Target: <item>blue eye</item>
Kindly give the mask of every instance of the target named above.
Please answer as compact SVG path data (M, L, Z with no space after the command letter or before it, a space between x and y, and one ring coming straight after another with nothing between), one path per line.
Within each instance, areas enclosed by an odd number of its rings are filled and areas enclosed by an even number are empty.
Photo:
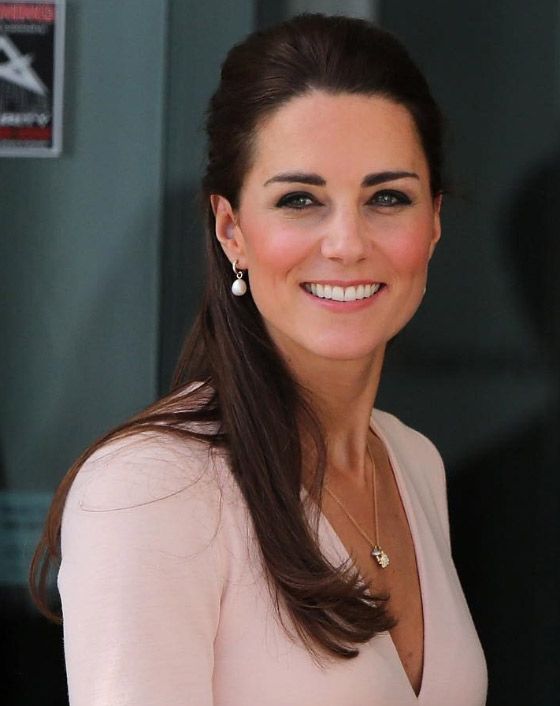
M286 194L280 199L276 205L280 208L290 208L298 210L302 210L309 206L313 205L315 201L308 193L300 192Z
M385 207L391 207L411 204L411 200L407 195L402 192L393 190L383 190L376 193L371 200L374 205Z

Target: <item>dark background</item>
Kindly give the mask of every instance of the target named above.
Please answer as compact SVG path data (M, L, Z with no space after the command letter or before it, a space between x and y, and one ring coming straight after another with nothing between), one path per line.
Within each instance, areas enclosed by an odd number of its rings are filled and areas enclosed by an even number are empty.
M427 295L421 310L390 351L377 406L389 410L433 439L446 461L454 556L489 663L489 705L554 706L560 694L558 585L559 423L559 250L556 213L560 189L558 3L548 0L531 5L519 0L453 3L440 0L320 1L123 1L118 3L68 2L64 152L60 160L0 159L0 278L2 346L0 350L0 584L2 635L8 651L0 684L2 704L66 704L61 631L35 615L25 591L25 570L52 491L75 456L101 432L132 414L166 389L181 339L196 308L202 273L201 231L194 199L201 169L203 112L227 48L257 26L265 26L303 9L369 16L400 36L426 73L448 119L448 174L451 191L444 204L442 240L432 261Z

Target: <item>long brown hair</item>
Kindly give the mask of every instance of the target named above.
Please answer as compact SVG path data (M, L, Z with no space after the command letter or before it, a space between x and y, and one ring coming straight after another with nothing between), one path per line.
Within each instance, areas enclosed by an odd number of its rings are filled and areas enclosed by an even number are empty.
M383 96L405 106L412 115L428 161L433 195L441 191L442 119L425 79L396 38L363 20L304 13L266 31L254 33L231 49L223 64L219 86L207 110L208 160L201 191L207 243L207 278L200 309L181 354L170 394L98 440L79 457L57 488L30 570L31 593L38 607L49 617L60 620L48 606L47 587L49 572L60 560L60 536L61 518L67 493L80 467L91 454L109 440L149 429L185 439L202 439L211 447L225 450L232 473L247 503L280 620L282 603L304 644L315 657L325 655L351 658L359 654L356 646L394 625L382 597L371 596L353 566L333 567L322 555L305 514L300 495L303 464L311 455L315 471L309 493L320 502L325 466L326 448L319 424L311 406L270 337L251 295L231 296L232 269L215 236L215 221L209 198L212 193L225 196L236 210L243 181L253 158L254 135L262 121L288 101L311 90ZM200 422L211 422L212 431L202 432Z

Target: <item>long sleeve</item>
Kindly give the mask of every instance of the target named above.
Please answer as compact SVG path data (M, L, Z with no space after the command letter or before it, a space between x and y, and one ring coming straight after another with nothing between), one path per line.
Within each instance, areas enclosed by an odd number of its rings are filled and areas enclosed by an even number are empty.
M62 601L65 650L70 706L212 706L213 645L219 621L221 596L224 584L224 556L221 525L221 497L207 454L171 439L143 434L105 446L84 464L72 487L64 510L62 530L62 560L58 581Z

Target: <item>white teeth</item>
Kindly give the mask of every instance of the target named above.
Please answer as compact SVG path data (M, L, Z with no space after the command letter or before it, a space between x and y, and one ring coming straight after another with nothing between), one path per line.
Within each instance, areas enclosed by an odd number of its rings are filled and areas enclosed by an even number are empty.
M344 287L338 286L333 286L328 284L310 283L305 283L305 289L317 297L342 302L359 300L370 297L380 289L381 283L367 284L362 284L355 286Z
M331 298L336 301L344 301L344 290L342 287L338 286L334 286L333 285Z

